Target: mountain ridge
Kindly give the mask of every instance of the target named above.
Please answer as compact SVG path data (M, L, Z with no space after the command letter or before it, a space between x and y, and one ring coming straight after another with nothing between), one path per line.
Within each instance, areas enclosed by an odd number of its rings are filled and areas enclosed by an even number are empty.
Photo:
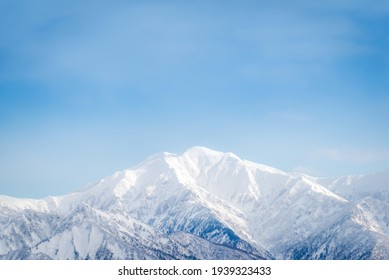
M380 258L389 259L389 250L378 250L389 246L389 206L386 195L389 188L389 176L379 173L379 196L375 187L370 186L374 181L374 175L366 175L369 180L361 181L354 176L349 185L359 196L345 195L343 178L329 179L317 178L300 174L284 172L275 168L241 159L233 153L222 153L203 147L195 146L180 155L169 153L161 153L150 157L135 166L106 177L81 191L62 196L33 200L0 196L0 258L97 259L175 259L222 258L273 259L303 258L346 259ZM355 241L363 235L365 243L374 245L359 248L356 244L349 244L348 232L356 234ZM343 240L336 246L327 245L337 240ZM370 187L360 191L365 181ZM77 215L81 215L83 220L73 220ZM189 241L196 242L196 246L189 246ZM165 240L161 244L153 244L158 240ZM30 253L22 254L22 250Z

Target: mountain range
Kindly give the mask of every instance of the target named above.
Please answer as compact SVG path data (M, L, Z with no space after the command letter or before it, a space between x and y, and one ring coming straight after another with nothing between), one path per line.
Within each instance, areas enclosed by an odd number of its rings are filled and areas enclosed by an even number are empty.
M367 175L349 176L334 178L318 178L299 173L289 173L264 165L241 159L233 153L224 153L201 147L193 147L180 155L165 153L154 155L132 168L117 172L76 193L40 199L23 199L0 195L0 259L389 259L389 170Z

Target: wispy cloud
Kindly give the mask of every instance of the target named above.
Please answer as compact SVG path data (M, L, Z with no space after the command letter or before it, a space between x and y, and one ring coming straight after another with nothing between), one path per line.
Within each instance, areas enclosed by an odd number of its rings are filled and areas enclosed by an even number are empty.
M346 149L328 148L323 148L315 151L312 156L318 160L325 160L335 162L348 162L354 164L367 164L372 163L383 160L389 160L389 151L387 150L380 151L374 150L359 150L351 148Z
M239 74L253 80L273 84L281 83L294 86L299 85L305 86L310 85L320 77L324 79L330 77L334 78L337 74L333 64L340 59L355 57L365 54L375 52L375 47L366 42L361 43L366 35L356 22L340 16L335 17L313 16L309 13L289 11L269 10L258 13L259 20L250 25L237 31L242 42L246 42L252 59L241 65L238 69Z

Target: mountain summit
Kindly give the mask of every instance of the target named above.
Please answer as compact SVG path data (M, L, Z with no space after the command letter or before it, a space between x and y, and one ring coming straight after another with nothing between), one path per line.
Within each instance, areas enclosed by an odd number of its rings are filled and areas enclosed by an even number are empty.
M48 197L40 200L22 199L0 196L0 259L274 259L389 259L389 176L388 171L364 176L356 176L327 179L311 177L303 174L290 174L271 167L244 160L232 153L224 153L201 147L193 147L181 155L163 153L152 156L136 166L116 173L79 192L57 197Z

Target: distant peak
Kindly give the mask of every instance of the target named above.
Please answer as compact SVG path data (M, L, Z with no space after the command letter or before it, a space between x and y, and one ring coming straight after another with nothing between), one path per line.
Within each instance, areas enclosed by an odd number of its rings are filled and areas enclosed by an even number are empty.
M220 154L221 152L213 150L209 148L201 146L194 146L186 150L185 154L210 154L208 153L216 154L214 153Z
M176 154L167 152L162 152L155 154L147 158L146 161L158 159L162 159L173 156L176 156Z
M176 154L168 152L160 152L162 153L158 153L153 156L156 157L161 157L163 158L172 156L176 156Z
M205 156L210 157L223 157L227 156L232 157L239 159L236 155L230 152L222 152L210 149L210 148L199 146L194 146L190 148L182 155L185 155L193 157Z

